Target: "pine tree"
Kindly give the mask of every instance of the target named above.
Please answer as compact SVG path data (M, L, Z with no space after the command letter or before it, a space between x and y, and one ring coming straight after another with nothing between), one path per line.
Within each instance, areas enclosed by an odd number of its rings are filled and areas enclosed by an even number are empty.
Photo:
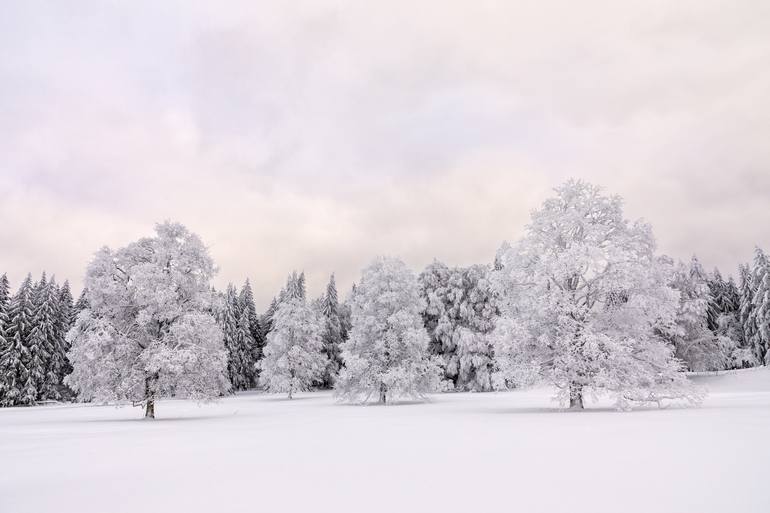
M296 288L300 298L306 299L307 295L306 290L306 280L304 271L302 271L299 276L297 280Z
M429 355L428 346L430 338L424 327L421 312L424 307L416 277L400 259L378 258L365 269L361 280L352 299L352 327L349 338L342 346L342 353L345 366L341 371L335 387L336 394L343 399L368 401L374 394L382 404L396 397L421 397L442 388L441 369L437 358Z
M37 293L33 324L30 336L30 351L33 357L27 387L27 392L31 397L34 393L38 400L47 399L59 399L58 386L65 367L66 358L63 345L64 341L60 338L62 334L58 328L59 316L59 290L53 278L48 282L41 282Z
M30 363L31 356L28 344L29 335L32 328L33 314L34 313L32 299L33 288L31 274L27 276L10 302L8 310L9 323L6 333L7 347L5 352L0 355L0 374L3 378L0 394L0 405L9 406L34 402L34 398L30 399L29 395L24 393L29 377L28 367Z
M265 312L260 319L260 328L261 336L263 343L263 348L267 336L272 329L273 323L273 319L275 312L279 306L279 302L278 298L273 298L268 308Z
M65 331L69 328L74 321L74 314L75 306L73 302L73 297L71 291L70 285L68 280L65 280L59 291L59 304L60 322Z
M248 368L247 372L250 388L257 385L258 372L256 366L262 355L262 349L264 342L259 318L257 314L254 302L253 293L249 280L247 279L241 290L239 300L242 313L246 315L246 321L239 324L245 324L248 331L248 338L249 343L247 348L248 356Z
M718 269L715 269L712 275L708 280L708 285L710 297L707 309L707 317L708 327L712 332L717 333L719 326L719 317L731 307L724 302L728 299L724 296L726 289L726 284L721 275Z
M295 270L288 276L285 288L281 292L279 296L279 302L289 299L299 298L305 301L306 295L305 276L303 271L299 276Z
M63 365L60 371L59 382L63 384L63 378L71 372L71 365L66 355L70 348L69 343L66 338L67 333L74 323L74 315L75 307L73 303L73 298L70 289L69 281L65 280L59 292L59 309L56 326L57 331L57 335L64 358Z
M9 317L8 312L10 304L10 284L5 273L0 276L0 355L4 351L7 345L6 337L9 321ZM0 381L2 378L0 375Z
M239 299L234 286L232 284L228 284L224 298L224 307L220 324L223 333L224 341L224 346L227 351L227 367L228 375L233 391L244 390L249 387L245 375L245 366L243 350L244 339L242 331L239 326L239 322L241 318L241 312Z
M5 273L0 276L0 365L3 363L3 356L10 350L10 344L8 338L8 332L10 325L10 318L9 314L10 304L10 285ZM6 389L7 384L6 380L7 378L2 367L0 367L0 406L3 405L4 392Z
M740 297L739 320L743 334L742 347L749 348L754 365L758 365L759 361L755 352L753 343L757 332L757 327L755 324L755 318L753 314L754 308L753 304L754 300L754 286L752 269L748 264L744 264L739 267L740 281L739 291Z
M329 388L333 386L342 364L341 349L341 345L343 341L342 325L340 315L340 307L334 274L332 274L326 289L326 293L322 296L320 308L324 326L323 335L323 351L328 361L322 382L323 386Z
M770 348L770 260L763 250L756 248L752 276L753 291L751 317L754 328L749 341L753 348L757 362L767 365L770 360L769 354Z
M263 358L260 362L260 382L268 392L279 393L287 393L290 400L295 392L308 390L312 383L321 378L326 367L326 358L323 353L322 326L315 311L300 297L291 297L281 302L273 317L273 327L267 337Z
M72 326L80 313L85 310L90 308L88 297L88 289L84 287L78 299L73 308L70 323Z

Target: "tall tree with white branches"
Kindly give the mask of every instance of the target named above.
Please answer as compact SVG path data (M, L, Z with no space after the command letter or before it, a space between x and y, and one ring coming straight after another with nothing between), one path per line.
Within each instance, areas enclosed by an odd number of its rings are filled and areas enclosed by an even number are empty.
M227 359L221 331L210 312L212 300L210 281L215 271L214 264L201 240L180 224L166 222L156 226L156 236L141 239L115 251L105 247L98 251L86 270L85 285L88 291L88 307L81 312L67 336L72 345L69 355L74 370L65 380L84 400L109 401L130 401L144 405L146 418L154 418L156 400L165 397L190 398L203 401L215 399L228 391L230 386L226 374Z
M442 373L439 360L428 352L429 336L425 329L421 315L424 305L416 276L403 262L397 259L380 257L366 268L351 300L352 316L352 327L348 339L342 346L342 353L345 366L341 371L334 390L341 399L367 401L373 396L378 397L380 404L399 397L423 398L427 393L442 389Z
M637 402L660 402L666 399L681 399L697 404L702 394L690 385L682 372L682 366L661 334L675 325L679 295L668 286L671 268L655 256L655 244L650 227L639 221L632 223L623 218L621 197L604 195L600 188L580 181L570 181L556 189L556 194L533 213L524 238L501 255L501 268L497 274L497 285L504 300L503 307L507 317L497 331L496 350L501 369L496 381L499 387L520 382L534 373L556 387L560 399L574 409L583 409L586 394L614 394L619 408L627 408Z

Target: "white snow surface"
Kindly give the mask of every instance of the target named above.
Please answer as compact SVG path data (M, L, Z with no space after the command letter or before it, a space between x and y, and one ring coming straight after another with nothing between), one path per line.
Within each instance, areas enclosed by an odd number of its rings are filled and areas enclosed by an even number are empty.
M207 406L180 400L159 401L156 421L142 421L139 408L84 405L60 405L0 409L0 513L242 512L568 512L769 512L770 506L766 475L770 458L770 368L691 378L711 390L703 408L642 409L627 413L615 412L608 403L589 403L589 410L577 413L560 411L550 400L551 390L545 389L499 393L450 393L431 396L431 402L364 406L337 404L328 392L300 394L291 402L282 395L243 393Z

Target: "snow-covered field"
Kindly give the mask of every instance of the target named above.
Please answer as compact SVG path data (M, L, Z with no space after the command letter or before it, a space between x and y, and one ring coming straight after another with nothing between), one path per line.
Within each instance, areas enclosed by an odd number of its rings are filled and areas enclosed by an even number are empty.
M767 474L770 464L770 368L724 375L693 378L711 390L705 405L697 409L652 409L620 414L599 404L582 413L559 412L550 401L548 389L490 394L446 394L434 396L430 403L362 407L336 404L329 393L307 393L289 401L282 397L247 393L202 407L187 401L161 401L157 407L158 420L143 421L140 409L74 405L0 409L0 513L240 512L504 512L770 512Z

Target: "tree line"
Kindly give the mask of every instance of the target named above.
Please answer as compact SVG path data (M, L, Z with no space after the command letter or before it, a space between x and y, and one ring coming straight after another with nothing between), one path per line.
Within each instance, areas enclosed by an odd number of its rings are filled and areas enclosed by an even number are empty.
M12 296L6 275L0 276L0 404L6 406L72 398L73 392L82 400L131 401L145 405L147 416L153 417L155 398L170 396L209 399L235 391L257 388L289 395L314 388L334 388L340 399L386 402L396 397L419 397L437 390L485 391L521 386L541 379L552 383L565 403L582 409L585 389L614 394L621 409L637 402L683 399L697 403L700 395L682 379L682 372L744 368L767 364L770 345L770 259L757 247L753 261L739 267L738 280L705 271L696 257L685 264L657 254L650 226L623 220L621 199L585 182L570 181L556 189L556 194L534 213L524 238L502 245L492 263L453 268L435 260L417 275L398 259L378 257L341 301L332 275L321 297L308 300L304 273L292 272L264 314L257 314L250 282L217 291L210 286L215 267L200 239L178 223L158 224L157 234L115 251L100 249L87 268L84 291L74 304L67 282L27 277Z

